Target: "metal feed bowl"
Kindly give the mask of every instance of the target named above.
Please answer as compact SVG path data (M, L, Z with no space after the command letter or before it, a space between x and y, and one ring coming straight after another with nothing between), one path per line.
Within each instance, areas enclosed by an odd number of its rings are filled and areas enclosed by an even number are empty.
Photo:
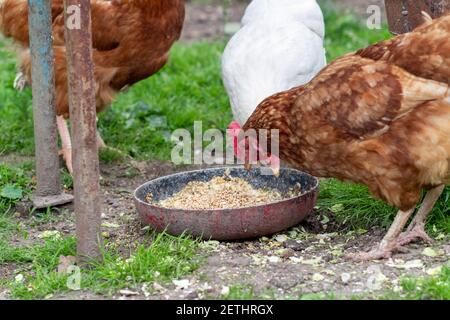
M241 167L224 167L179 173L159 178L148 182L136 189L134 196L136 208L142 222L151 226L158 231L165 231L173 235L180 235L185 232L204 239L229 240L248 239L276 233L299 224L306 216L312 212L317 200L319 182L316 178L294 169L282 168L279 177L268 175L261 175L259 169L248 171ZM267 188L276 189L285 194L300 182L303 194L297 197L263 205L234 209L188 210L166 208L147 203L145 199L148 194L152 194L154 201L165 199L178 192L192 181L208 181L217 176L223 176L227 168L232 177L243 178L256 188Z

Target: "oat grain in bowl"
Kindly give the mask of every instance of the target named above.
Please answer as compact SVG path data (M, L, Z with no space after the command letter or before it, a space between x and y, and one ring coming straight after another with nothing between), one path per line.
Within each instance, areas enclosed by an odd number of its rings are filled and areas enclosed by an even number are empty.
M193 210L224 209L233 209L261 205L279 201L300 195L300 187L292 189L287 195L282 195L278 190L270 189L256 189L248 182L241 178L231 177L226 175L222 177L215 177L206 182L200 181L193 181L188 183L181 191L166 199L157 202L153 201L151 194L147 195L146 200L159 206L167 208Z

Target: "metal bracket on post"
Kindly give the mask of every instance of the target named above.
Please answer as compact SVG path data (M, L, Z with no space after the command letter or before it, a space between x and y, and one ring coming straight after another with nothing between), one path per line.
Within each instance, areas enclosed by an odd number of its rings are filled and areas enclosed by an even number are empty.
M389 30L396 35L409 32L413 30L424 22L422 11L426 12L434 19L439 17L450 11L450 0L385 0L385 3L389 26Z
M101 236L100 232L101 222L100 202L99 165L97 141L95 89L90 10L91 6L89 0L64 0L66 26L65 33L69 78L69 103L72 128L73 150L74 184L77 244L78 261L82 263L100 258L100 248ZM75 18L81 23L73 25L69 26L67 22L69 18ZM78 16L69 16L68 11ZM77 10L68 10L69 6Z
M39 209L65 204L73 201L73 196L62 192L60 181L58 148L57 143L56 111L55 107L54 60L52 45L52 29L51 0L28 0L29 8L29 21L30 47L32 67L32 83L33 105L35 145L37 188L33 197L33 202L34 208Z

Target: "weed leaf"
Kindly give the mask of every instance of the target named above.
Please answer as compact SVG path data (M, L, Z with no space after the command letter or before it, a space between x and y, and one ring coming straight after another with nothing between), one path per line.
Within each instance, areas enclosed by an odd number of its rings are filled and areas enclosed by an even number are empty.
M8 184L2 188L0 193L0 197L6 198L12 200L18 200L22 198L23 194L23 190L20 188L13 186L15 185Z

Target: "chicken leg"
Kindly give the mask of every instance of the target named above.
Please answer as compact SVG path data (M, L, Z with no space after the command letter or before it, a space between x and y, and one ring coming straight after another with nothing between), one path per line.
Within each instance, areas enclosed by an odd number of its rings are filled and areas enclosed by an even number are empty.
M437 201L440 197L445 189L445 185L441 185L429 191L426 195L424 199L421 207L419 211L409 226L406 232L401 235L398 241L398 245L401 246L408 244L420 239L429 244L431 244L433 241L428 235L424 229L425 225L426 219L429 215L433 209Z
M98 149L102 149L107 148L107 146L103 139L98 131L97 132L97 145Z
M369 252L348 255L347 258L356 262L383 259L391 257L393 252L402 248L398 243L398 239L401 233L408 221L411 216L414 212L416 208L413 208L407 211L399 211L396 217L389 230L381 242L378 247Z
M57 116L57 124L58 130L61 140L62 148L60 152L64 159L68 170L71 175L73 175L72 152L72 145L70 133L68 128L67 121L61 116ZM105 148L107 147L105 143L97 131L97 144L99 149Z
M57 116L57 124L58 130L61 140L62 148L60 152L64 159L66 164L66 166L70 174L73 175L72 152L72 146L70 134L66 120L61 116Z

